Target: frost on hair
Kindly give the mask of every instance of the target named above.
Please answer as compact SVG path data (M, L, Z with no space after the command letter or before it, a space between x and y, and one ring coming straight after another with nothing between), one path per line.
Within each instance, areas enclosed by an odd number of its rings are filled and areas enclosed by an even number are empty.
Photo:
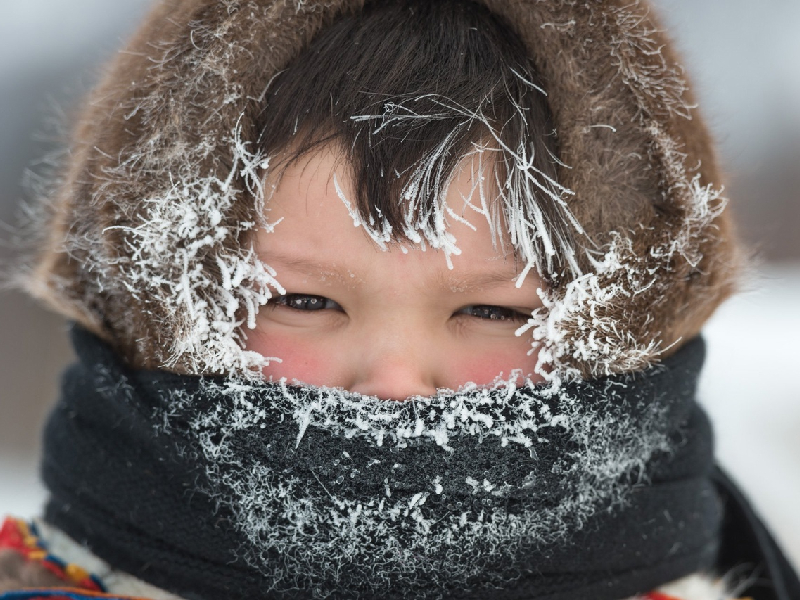
M451 98L430 94L383 104L383 113L350 116L354 122L366 122L371 128L370 135L378 135L402 122L444 119L452 120L452 131L408 168L399 191L399 200L402 204L404 221L398 236L415 244L443 250L448 264L452 267L450 256L460 254L457 241L448 230L448 221L453 220L472 226L461 207L450 206L446 198L456 170L448 165L470 164L473 188L470 196L462 197L465 207L488 223L494 244L502 244L507 237L524 265L518 286L530 271L551 274L563 267L573 276L581 273L575 258L574 237L584 232L569 210L566 199L572 193L537 167L536 146L523 136L512 147L504 133L483 110L491 103L488 97L473 111ZM472 128L484 132L483 139L473 142L467 152L459 157L457 143ZM392 230L385 221L382 228L366 227L367 232L376 243L383 244ZM524 108L508 98L516 113L512 117L524 124L526 118ZM542 93L539 87L517 75L532 93ZM544 203L553 206L552 214L543 209ZM435 109L430 112L419 111L420 106ZM351 211L350 203L343 199Z

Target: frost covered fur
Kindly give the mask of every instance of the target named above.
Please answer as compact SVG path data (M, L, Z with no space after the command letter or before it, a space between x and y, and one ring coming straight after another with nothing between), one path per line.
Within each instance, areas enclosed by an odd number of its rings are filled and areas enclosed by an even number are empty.
M337 15L361 9L364 0L164 0L158 3L141 29L112 64L89 102L75 133L72 154L59 189L50 206L47 238L25 282L30 292L113 343L132 365L191 373L257 373L268 358L242 350L243 326L252 325L256 312L280 287L274 272L255 255L249 241L254 229L262 226L262 183L270 158L258 154L254 124L270 81ZM731 290L737 257L715 157L685 76L646 1L636 0L480 0L518 32L543 78L560 143L558 187L571 215L585 232L584 247L574 249L579 267L567 272L542 274L553 283L544 293L545 306L526 325L554 377L594 376L640 369L692 336ZM536 224L527 222L517 244L542 236Z

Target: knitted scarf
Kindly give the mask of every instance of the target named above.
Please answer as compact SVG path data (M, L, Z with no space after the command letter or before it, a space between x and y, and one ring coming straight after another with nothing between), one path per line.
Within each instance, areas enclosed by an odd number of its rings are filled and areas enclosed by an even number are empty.
M705 345L696 338L662 364L634 374L559 385L530 385L512 380L394 403L330 388L184 376L158 371L130 371L102 341L78 327L71 333L79 360L64 374L62 395L46 426L43 475L51 494L45 518L114 566L184 598L209 600L265 598L466 598L576 600L617 600L715 565L724 513L716 485L711 426L694 398Z

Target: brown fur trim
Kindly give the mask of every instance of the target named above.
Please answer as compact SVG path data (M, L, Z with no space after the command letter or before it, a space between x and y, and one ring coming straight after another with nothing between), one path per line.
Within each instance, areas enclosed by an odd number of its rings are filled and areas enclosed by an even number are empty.
M66 586L65 582L60 579L40 564L32 561L28 561L15 550L0 550L0 593L14 591L29 588L62 588Z
M185 356L172 355L179 328L152 295L132 288L125 275L132 239L126 229L138 226L144 201L172 184L164 174L177 167L181 151L217 139L200 168L225 178L229 149L223 139L239 125L246 139L252 139L258 98L271 80L324 27L343 12L360 10L363 0L164 0L153 10L137 34L108 69L76 129L72 156L51 215L49 239L26 285L31 293L114 343L134 366L192 372L202 369ZM645 258L683 234L693 236L694 252L675 252L666 263L652 263L657 284L632 292L619 273L604 276L603 285L620 284L627 291L602 307L600 316L619 324L621 343L639 344L655 341L651 351L634 361L610 366L610 370L637 369L696 333L718 305L732 292L738 259L733 229L727 212L693 230L687 227L697 187L722 185L709 135L701 120L682 68L649 5L641 0L479 0L517 30L546 84L562 150L559 182L573 191L569 206L597 248L605 248L614 241L613 231L630 242L631 255ZM254 218L254 203L241 180L235 181L241 195L223 222L231 225ZM564 361L585 375L598 374L597 366L575 354ZM206 272L221 277L209 251L202 265ZM576 339L586 334L576 327L571 333ZM227 97L220 91L234 88L238 93Z

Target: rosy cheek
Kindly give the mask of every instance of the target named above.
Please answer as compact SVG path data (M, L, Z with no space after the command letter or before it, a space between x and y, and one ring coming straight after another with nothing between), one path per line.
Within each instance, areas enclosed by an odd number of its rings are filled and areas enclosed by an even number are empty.
M537 357L537 353L528 356L523 352L504 351L487 353L487 355L466 357L458 361L451 371L451 376L457 383L447 386L455 389L468 382L480 385L490 384L502 373L504 378L508 377L511 371L515 369L522 370L523 374L530 377L535 383L542 380L541 376L534 373Z
M263 370L263 374L274 379L286 378L290 382L295 379L310 385L337 385L329 379L333 368L332 362L326 358L326 353L318 341L306 341L293 335L283 335L273 332L266 334L257 332L251 335L247 345L248 349L258 352L264 356L280 358L282 362L272 361Z

